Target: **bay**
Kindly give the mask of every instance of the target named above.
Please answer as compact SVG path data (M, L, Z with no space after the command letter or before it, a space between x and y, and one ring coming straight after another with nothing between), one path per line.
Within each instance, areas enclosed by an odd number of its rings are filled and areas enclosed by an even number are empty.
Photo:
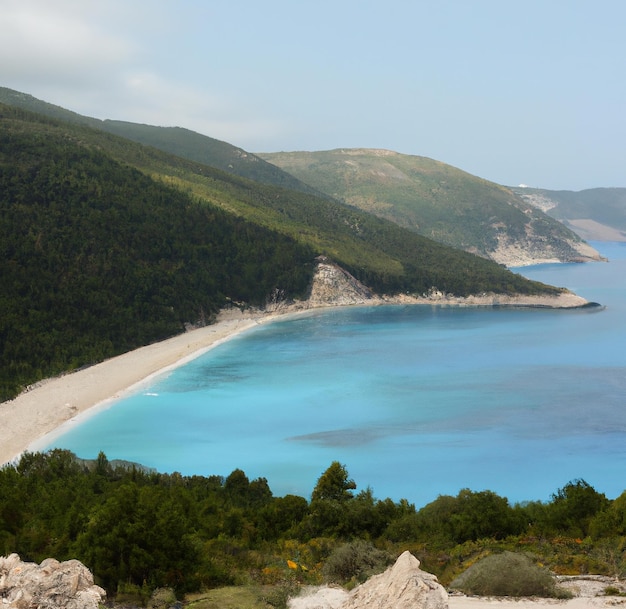
M569 481L581 478L613 499L626 487L626 243L593 243L611 262L580 264L552 264L516 269L525 276L569 289L605 307L567 311L535 309L410 306L361 307L325 310L260 326L225 343L189 363L151 380L150 384L57 437L47 448L64 447L85 458L94 458L102 449L110 459L129 459L165 472L225 476L238 467L251 478L265 477L275 495L296 494L309 497L318 477L335 459L345 465L360 490L370 486L377 498L407 499L420 507L442 494L456 494L460 489L491 490L513 501L546 500Z

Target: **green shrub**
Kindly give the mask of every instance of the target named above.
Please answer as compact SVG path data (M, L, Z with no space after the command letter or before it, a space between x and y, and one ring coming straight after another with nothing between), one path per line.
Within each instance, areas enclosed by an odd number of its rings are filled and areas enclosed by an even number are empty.
M148 609L169 609L172 607L180 606L177 600L174 590L170 588L156 588L152 594L147 606Z
M289 599L299 595L301 585L294 576L288 576L273 586L269 587L258 599L275 609L286 609L288 604Z
M497 596L528 597L532 596L564 598L565 593L556 587L553 577L548 570L537 565L526 555L507 551L500 554L493 554L480 560L451 582L450 587L461 591L466 594L482 596Z
M334 550L326 562L322 570L324 577L330 582L340 583L355 582L361 583L372 575L382 572L393 561L393 557L386 552L379 550L368 541L358 540L343 545Z

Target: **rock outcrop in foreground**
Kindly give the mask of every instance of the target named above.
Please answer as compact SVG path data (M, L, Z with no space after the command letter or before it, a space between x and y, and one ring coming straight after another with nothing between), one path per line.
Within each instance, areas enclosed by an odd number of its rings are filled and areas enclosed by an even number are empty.
M0 606L15 609L86 609L98 609L100 602L104 600L105 590L95 585L91 572L80 562L76 560L61 562L49 557L40 564L22 562L18 554L12 554L7 557L0 557Z
M436 576L421 570L419 560L406 550L397 560L394 565L381 574L374 576L348 594L329 596L323 589L314 595L292 599L289 605L290 609L448 609L448 594L438 582Z

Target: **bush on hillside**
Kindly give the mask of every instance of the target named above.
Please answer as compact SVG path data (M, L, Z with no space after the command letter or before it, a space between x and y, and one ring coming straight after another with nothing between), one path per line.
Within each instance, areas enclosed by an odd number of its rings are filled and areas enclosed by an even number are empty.
M535 596L564 598L567 594L555 585L555 581L548 570L537 565L526 555L507 551L502 553L488 556L480 560L451 582L450 587L466 594L480 596L497 596L528 597Z
M340 546L331 553L323 568L323 574L329 582L340 583L361 583L373 575L381 572L393 562L393 557L386 552L378 549L369 541L357 540Z

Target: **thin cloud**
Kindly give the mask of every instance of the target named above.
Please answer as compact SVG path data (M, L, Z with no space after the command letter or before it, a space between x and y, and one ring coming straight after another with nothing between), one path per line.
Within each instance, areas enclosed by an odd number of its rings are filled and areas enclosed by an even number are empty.
M153 59L149 39L136 34L149 30L151 34L159 30L166 40L168 24L158 12L150 11L159 5L133 4L129 5L113 0L104 4L74 0L60 0L53 3L46 0L0 0L0 9L3 15L0 26L0 83L77 112L98 118L109 118L167 126L180 126L240 145L263 141L286 132L285 120L259 117L252 102L249 106L224 94L214 94L206 83L191 84L180 82L151 63Z
M135 51L133 43L101 29L85 13L80 11L77 2L9 2L3 3L0 25L0 71L5 78L25 81L37 79L41 83L64 83L95 82L102 71L117 68L130 59Z

